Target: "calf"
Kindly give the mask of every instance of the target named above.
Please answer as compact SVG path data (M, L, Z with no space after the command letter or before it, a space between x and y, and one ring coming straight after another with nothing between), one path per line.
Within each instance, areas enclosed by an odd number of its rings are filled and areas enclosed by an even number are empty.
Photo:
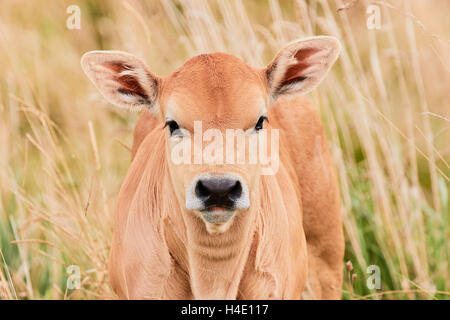
M321 36L295 41L283 48L266 68L253 68L233 56L224 53L202 54L192 58L169 76L162 78L152 74L141 60L129 54L116 51L95 51L86 53L82 59L82 67L89 78L108 101L122 108L143 110L136 126L132 151L133 159L118 196L109 266L111 285L120 298L177 299L297 299L301 298L338 299L341 295L344 247L339 190L324 130L317 112L302 95L318 85L338 57L340 46L336 38ZM254 150L262 150L261 137L275 137L270 144L272 171L267 170L267 163L254 156ZM214 137L227 136L230 130L243 145L213 143ZM245 161L237 161L231 156L224 162L221 153L227 157L232 153ZM258 141L258 149L251 149L252 141Z

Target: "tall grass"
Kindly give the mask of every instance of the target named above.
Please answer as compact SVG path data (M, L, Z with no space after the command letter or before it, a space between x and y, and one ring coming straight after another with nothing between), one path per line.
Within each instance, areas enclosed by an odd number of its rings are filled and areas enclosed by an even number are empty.
M107 264L112 225L112 215L117 193L130 161L129 149L136 115L118 110L107 104L87 81L79 66L79 59L84 52L96 49L115 49L128 51L144 58L156 74L167 75L191 56L204 52L223 51L236 55L253 66L262 66L268 63L279 48L293 39L320 34L334 35L342 41L342 55L324 83L309 96L322 115L328 134L341 188L346 246L346 274L342 297L348 299L448 299L450 294L449 259L450 94L449 2L440 0L390 1L276 1L163 0L159 1L37 1L5 1L0 15L0 298L11 299L113 298L114 294L108 285ZM81 30L66 29L66 7L75 3L81 7ZM369 30L366 26L366 6L375 3L381 10L381 29ZM66 287L68 265L78 265L81 270L81 290L71 290ZM381 289L369 289L366 283L370 264L380 267Z

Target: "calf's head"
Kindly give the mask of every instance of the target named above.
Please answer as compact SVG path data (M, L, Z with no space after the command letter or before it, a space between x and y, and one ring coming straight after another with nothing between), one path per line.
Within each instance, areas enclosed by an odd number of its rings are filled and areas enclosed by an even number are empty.
M166 150L155 150L155 152L165 152L172 183L181 207L185 209L185 214L196 214L202 219L211 234L225 232L236 214L243 214L254 205L261 169L261 158L250 153L258 150L251 147L270 139L266 130L270 130L268 109L281 96L300 94L311 90L323 79L338 56L340 45L334 37L313 37L292 42L280 51L266 68L253 68L233 56L221 53L205 54L194 57L169 76L162 78L151 73L143 61L129 54L117 51L94 51L86 53L82 59L83 70L107 100L117 106L134 110L146 109L156 115L161 121L161 130L165 130ZM258 139L264 132L266 139Z

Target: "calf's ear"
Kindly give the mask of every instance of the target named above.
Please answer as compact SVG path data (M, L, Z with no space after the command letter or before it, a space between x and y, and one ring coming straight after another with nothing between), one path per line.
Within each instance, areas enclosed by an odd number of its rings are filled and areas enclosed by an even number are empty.
M82 69L104 97L109 102L119 107L134 110L139 110L146 108L154 112L156 111L159 84L161 79L151 73L143 61L132 55L124 52L116 51L92 51L84 54L81 60Z
M338 57L340 50L340 43L336 38L328 36L318 36L294 41L289 44L280 51L269 65L264 70L270 95L275 102L279 96L305 93L315 88L324 78Z

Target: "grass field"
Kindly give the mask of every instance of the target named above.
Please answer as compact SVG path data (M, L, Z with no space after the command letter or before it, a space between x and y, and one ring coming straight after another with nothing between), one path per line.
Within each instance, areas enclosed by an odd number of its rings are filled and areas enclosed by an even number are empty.
M145 58L152 71L159 75L167 75L191 56L205 52L223 51L233 54L254 66L264 66L283 45L297 38L313 35L334 35L340 39L343 47L341 56L328 77L309 97L320 112L326 127L341 187L346 247L343 299L450 299L449 249L450 130L450 2L444 0L346 1L304 0L226 1L213 0L109 1L80 0L46 1L5 0L0 14L0 299L102 299L115 297L108 284L107 264L115 199L129 163L132 134L137 115L114 108L101 97L82 72L79 61L84 52L97 49L115 49L127 51ZM81 10L81 29L69 30L66 25L68 5L77 4ZM69 265L78 265L81 272L81 289L71 290L66 287ZM366 8L369 4L380 8L381 28L368 30ZM370 264L380 267L381 289L369 289L366 283Z

